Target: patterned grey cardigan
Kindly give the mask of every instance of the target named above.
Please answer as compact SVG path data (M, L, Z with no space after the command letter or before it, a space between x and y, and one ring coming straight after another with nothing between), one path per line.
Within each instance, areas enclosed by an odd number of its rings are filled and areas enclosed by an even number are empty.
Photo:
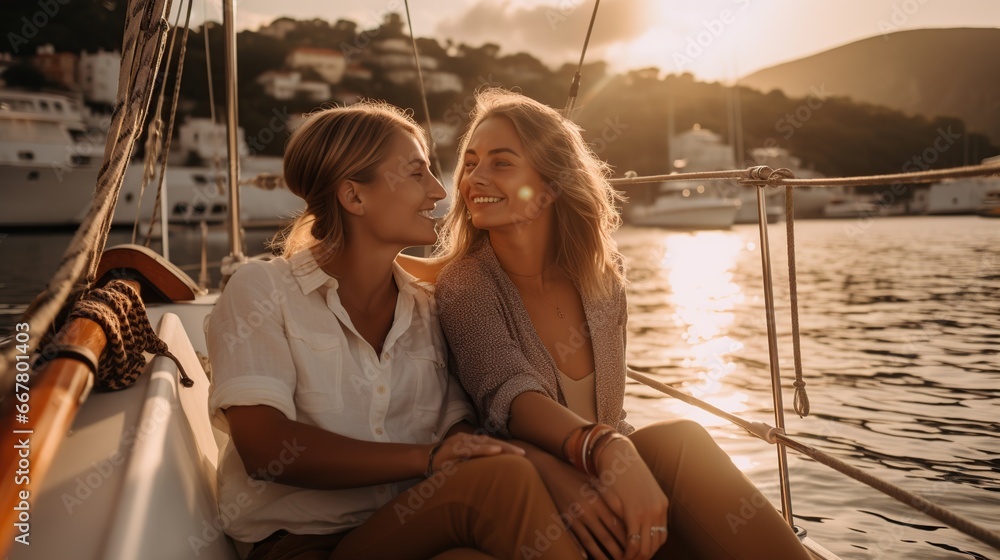
M488 240L484 239L466 257L447 266L439 275L436 285L436 298L442 327L447 338L452 366L475 405L484 424L490 432L503 437L511 437L508 427L511 403L520 394L530 391L539 392L566 405L556 364L535 330L516 288L501 267ZM615 427L625 435L635 430L626 421L623 405L626 376L625 355L627 308L624 285L608 300L596 300L583 296L583 304L587 321L580 329L580 343L592 343L596 372L597 420Z

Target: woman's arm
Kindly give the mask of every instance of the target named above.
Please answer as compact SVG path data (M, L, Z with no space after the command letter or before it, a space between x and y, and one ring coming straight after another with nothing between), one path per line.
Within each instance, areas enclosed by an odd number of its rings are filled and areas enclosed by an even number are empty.
M525 393L532 392L554 396L557 389L554 383L545 386L512 334L503 309L504 305L493 281L473 263L461 262L445 271L437 285L436 298L441 324L457 369L456 373L479 413L480 423L492 433L505 438L511 437L508 427L512 400Z
M562 444L568 434L576 428L590 424L588 422L564 406L543 394L535 392L526 392L515 397L511 405L508 429L514 437L533 443L556 457L563 457Z
M320 489L346 489L394 482L421 477L426 473L432 445L407 444L361 441L324 430L318 427L291 420L275 408L265 405L228 407L225 411L233 441L249 475L255 478L273 480L288 485ZM503 453L523 454L523 450L505 442L464 433L463 422L455 425L435 456L434 465L436 469L449 460L464 460Z
M281 412L269 405L228 407L225 411L233 441L249 475L255 478L270 479L288 485L320 489L342 489L394 482L422 476L427 467L427 458L432 446L358 441L304 423L290 420Z

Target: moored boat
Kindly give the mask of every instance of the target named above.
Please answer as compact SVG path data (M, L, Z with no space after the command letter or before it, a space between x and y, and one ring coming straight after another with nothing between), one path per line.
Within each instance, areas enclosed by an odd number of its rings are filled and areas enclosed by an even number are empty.
M632 225L681 229L728 229L733 225L741 204L740 199L724 197L712 188L710 192L704 184L688 184L668 183L661 186L660 193L651 205L630 208L628 220Z
M85 215L93 196L93 188L101 158L104 136L86 123L81 100L62 94L0 89L0 186L3 190L4 205L0 205L0 225L7 227L46 225L75 225Z
M102 117L88 113L80 100L63 93L35 92L0 89L0 180L5 202L0 208L0 226L11 228L79 225L90 208L107 132L99 126ZM164 180L167 204L166 219L172 224L223 223L228 215L224 172L206 163L171 166L166 167ZM302 208L301 200L282 187L279 181L276 188L262 188L253 184L242 184L241 224L245 227L271 227L281 223ZM136 222L149 223L157 195L158 179L154 178L143 190L143 162L133 162L125 176L112 224L116 226L131 226ZM281 171L281 159L273 157L243 157L249 175L279 176ZM175 147L178 154L204 162L213 160L202 145L188 145L179 139ZM180 138L189 137L181 124Z

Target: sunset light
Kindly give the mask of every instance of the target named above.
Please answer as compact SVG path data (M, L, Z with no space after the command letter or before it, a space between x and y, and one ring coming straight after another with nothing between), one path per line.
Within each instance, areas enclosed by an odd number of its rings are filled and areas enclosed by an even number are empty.
M249 559L292 558L722 558L940 560L991 558L1000 550L1000 434L1000 103L1000 0L0 0L0 444L7 450L0 464L0 558Z

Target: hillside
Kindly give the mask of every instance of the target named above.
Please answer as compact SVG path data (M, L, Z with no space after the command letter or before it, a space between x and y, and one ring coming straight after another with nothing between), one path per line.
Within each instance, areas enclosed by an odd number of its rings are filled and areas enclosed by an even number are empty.
M741 84L765 92L778 88L791 97L805 97L812 87L822 84L835 95L852 97L856 101L880 105L931 118L938 116L958 117L968 123L970 130L987 134L995 142L1000 142L1000 73L996 72L996 53L1000 52L1000 29L965 28L912 30L877 36L849 44L808 57L762 70L741 79Z

